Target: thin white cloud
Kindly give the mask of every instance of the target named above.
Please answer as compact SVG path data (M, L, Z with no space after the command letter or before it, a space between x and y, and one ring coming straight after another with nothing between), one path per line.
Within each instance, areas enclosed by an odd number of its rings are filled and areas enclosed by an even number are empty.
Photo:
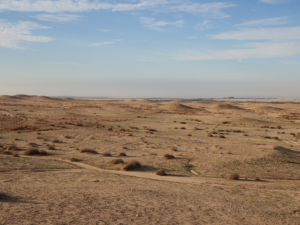
M89 46L103 46L113 44L116 42L102 42L100 43L94 43Z
M182 20L179 20L174 22L162 21L155 21L155 19L154 18L140 17L141 24L142 23L143 23L145 27L156 30L161 31L166 30L163 27L172 25L175 26L179 27L186 23Z
M0 0L0 10L6 10L28 12L46 12L50 13L71 12L79 12L95 10L127 11L146 10L182 12L197 14L201 14L205 16L208 16L216 18L224 18L229 16L229 15L221 11L223 9L236 6L235 4L231 4L222 2L215 2L202 4L198 3L187 3L183 0L135 0L134 3L130 0L127 0L128 3L108 3L104 1L100 2L95 0Z
M214 27L211 21L207 20L204 21L196 25L195 28L196 30L201 31L207 30L213 28L214 28Z
M192 37L187 37L187 39L197 39L199 37L197 36L190 36Z
M300 61L280 61L280 63L291 65L300 65Z
M110 32L112 30L105 29L101 29L98 31L105 32Z
M224 39L233 40L277 40L275 41L282 40L300 40L300 27L282 27L278 28L266 28L248 29L244 29L236 31L229 32L217 34L210 37L213 39L221 39L226 40Z
M197 3L184 3L173 6L168 7L168 10L173 11L183 12L197 14L202 14L202 15L214 18L225 18L231 16L221 11L223 9L237 6L238 5L221 2L213 2L211 3L207 3L203 4Z
M238 24L235 26L242 27L259 26L268 26L281 25L289 23L288 17L285 16L283 17L270 18L258 20L251 20L244 22L240 24Z
M269 4L283 4L291 2L291 0L261 0L261 2Z
M81 16L76 15L66 14L41 14L34 17L37 19L43 21L60 22L68 22L76 20Z
M300 55L300 43L298 42L288 43L290 42L284 42L276 43L270 42L268 43L249 43L244 46L244 48L236 49L232 49L220 51L206 52L201 52L183 55L176 57L177 60L186 61L214 60L233 60L233 59L237 60L253 58L265 58L280 57L284 57L292 55Z
M7 22L4 20L0 20L0 47L12 48L19 49L27 49L21 45L21 44L25 42L29 43L32 42L49 42L53 40L52 38L43 36L35 36L31 35L31 31L33 30L40 29L46 29L51 27L42 26L36 23L32 22L22 21L15 24Z
M70 63L56 62L45 62L41 64L46 64L61 65L73 65L84 66L91 65L89 64L75 63Z

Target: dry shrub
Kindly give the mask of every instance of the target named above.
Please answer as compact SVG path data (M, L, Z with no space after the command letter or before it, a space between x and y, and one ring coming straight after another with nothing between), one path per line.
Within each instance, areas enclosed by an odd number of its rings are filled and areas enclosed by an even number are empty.
M178 129L178 127L176 127L173 129Z
M257 177L253 180L257 181L260 181L260 178Z
M245 189L245 186L243 185L241 185L241 189Z
M213 137L214 136L210 133L206 135L209 137Z
M40 152L37 148L33 147L29 147L25 153L23 154L28 155L40 155Z
M108 163L116 165L117 164L123 164L124 162L124 160L120 159L114 159L112 160Z
M75 126L82 126L82 124L80 123L76 123Z
M166 176L168 174L164 171L166 170L160 169L156 171L156 175L162 176Z
M192 136L192 134L187 134L187 136Z
M50 150L55 150L55 146L51 145L48 145L47 149Z
M187 129L185 127L181 127L180 129Z
M128 133L128 136L133 136L133 134L132 133Z
M14 153L13 156L14 157L20 157L18 153Z
M163 155L163 158L166 159L174 159L175 157L174 156L169 154L167 154Z
M48 155L47 151L45 150L41 150L40 153L40 155Z
M71 138L71 136L65 135L64 138L69 139Z
M243 134L243 136L248 136L248 134Z
M175 147L171 147L170 150L173 151L177 151L177 148Z
M239 176L238 173L231 173L228 178L230 180L239 180Z
M155 153L149 153L150 156L157 156L157 154Z
M70 161L73 162L79 162L81 160L74 158L70 158Z
M127 156L126 153L122 152L118 154L120 155L118 156L123 156L123 157Z
M62 142L57 139L55 139L51 142L54 143L60 143Z
M11 155L13 153L7 150L3 150L5 151L1 151L1 154L6 155Z
M12 144L8 146L7 150L16 151L20 150L19 149L15 144Z
M125 146L123 146L122 149L129 149Z
M137 161L133 160L125 164L122 168L122 170L127 171L138 169L142 167L140 163Z
M98 152L92 149L85 148L79 152L83 153L87 153L94 154L98 154Z
M221 135L220 134L219 138L225 139L225 136Z
M101 156L106 157L111 157L112 156L111 153L107 152L105 152L101 154Z

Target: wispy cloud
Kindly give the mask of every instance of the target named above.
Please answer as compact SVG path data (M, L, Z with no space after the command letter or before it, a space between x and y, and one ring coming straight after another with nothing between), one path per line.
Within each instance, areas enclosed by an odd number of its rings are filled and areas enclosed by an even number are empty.
M236 6L235 4L231 4L222 2L215 2L202 4L198 3L188 3L183 0L135 0L134 2L130 0L125 1L128 3L121 2L123 3L113 3L101 2L94 0L0 0L0 10L22 11L29 12L47 12L51 13L70 12L79 12L95 10L127 11L146 10L182 12L197 14L201 14L205 16L208 16L216 18L224 18L229 16L229 15L221 11L223 9Z
M291 65L300 65L300 61L280 61L280 63Z
M212 39L218 39L239 40L276 40L274 41L283 40L300 40L300 27L280 27L276 28L266 28L248 29L244 29L236 31L227 32L214 35L211 36Z
M293 55L300 55L300 42L290 43L286 42L280 43L269 43L249 43L242 47L245 48L236 49L232 49L220 51L202 52L187 54L176 57L177 60L185 61L216 60L230 60L237 59L235 60L254 58L264 58L279 57L283 57Z
M51 27L42 26L36 23L32 22L22 21L15 24L7 22L4 20L0 20L0 46L2 47L20 49L27 49L21 45L21 44L25 42L49 42L53 40L52 38L43 36L35 36L31 35L31 31L33 30L40 29L47 29Z
M235 25L238 27L242 27L259 26L268 26L281 25L289 23L288 17L286 16L282 17L270 18L258 20L251 20Z
M100 43L94 43L89 46L102 46L114 44L116 42L102 42Z
M187 39L197 39L199 37L197 36L190 36L192 37L187 37Z
M112 30L105 29L101 29L98 31L105 32L110 32Z
M174 6L171 6L167 8L168 10L172 11L176 11L189 13L198 14L202 14L202 15L214 18L225 18L231 16L221 11L223 9L237 6L238 5L221 2L213 2L211 3L207 3L203 4L199 3L181 3Z
M73 21L79 18L81 16L76 15L66 14L41 14L34 17L38 19L39 20L43 21L60 22L68 22Z
M261 0L261 2L269 4L282 4L291 2L291 0Z
M161 31L166 30L163 27L172 25L175 26L179 27L186 23L182 20L179 20L174 22L162 21L155 21L155 19L154 18L140 17L141 24L142 23L143 23L145 27L156 30Z
M71 65L86 66L91 64L74 63L70 63L56 62L45 62L41 63L44 64L59 65Z
M204 21L196 25L195 28L196 30L201 31L207 30L213 28L214 28L214 27L211 21L207 20Z

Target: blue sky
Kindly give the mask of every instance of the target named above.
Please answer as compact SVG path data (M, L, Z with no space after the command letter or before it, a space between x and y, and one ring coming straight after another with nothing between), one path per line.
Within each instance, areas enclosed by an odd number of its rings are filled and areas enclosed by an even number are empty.
M222 97L226 96L247 97L300 97L300 0L240 0L224 1L202 0L41 0L0 0L0 94L29 94L59 96L63 95L74 96L144 97Z

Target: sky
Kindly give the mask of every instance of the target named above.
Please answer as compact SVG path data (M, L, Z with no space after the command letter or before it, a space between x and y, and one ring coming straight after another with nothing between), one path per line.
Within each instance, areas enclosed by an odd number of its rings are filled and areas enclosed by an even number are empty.
M247 97L271 97L300 98L300 0L163 0L0 0L0 95L26 94L31 95L99 97L122 97L153 98L161 97L172 98Z

